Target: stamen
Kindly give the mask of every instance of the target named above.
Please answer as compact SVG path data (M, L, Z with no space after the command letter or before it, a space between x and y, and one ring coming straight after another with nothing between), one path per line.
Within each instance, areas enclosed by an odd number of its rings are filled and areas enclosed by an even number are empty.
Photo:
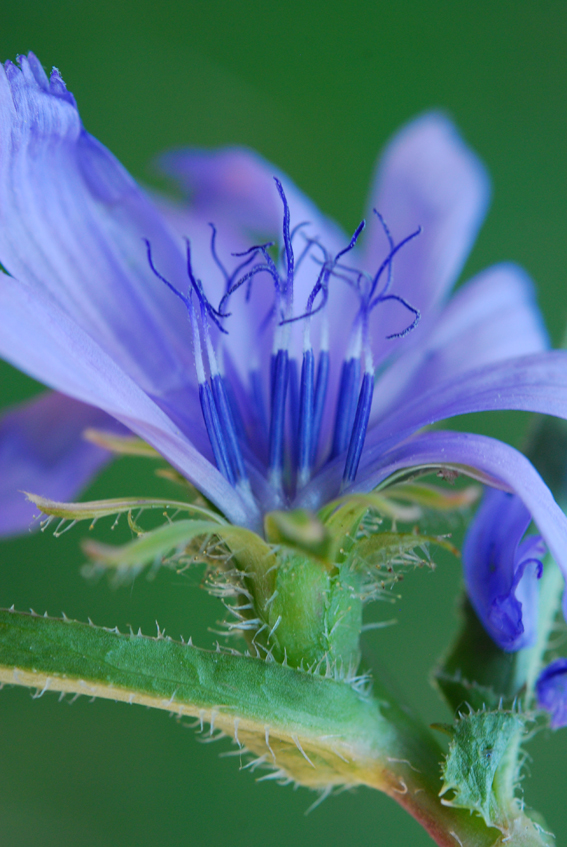
M193 336L193 347L195 364L199 385L206 384L206 379L204 363L198 322L192 298L191 295L187 301Z
M150 241L144 237L142 240L146 246L148 262L151 270L158 279L162 282L189 308L190 301L188 296L184 295L157 270L153 262Z
M387 340L404 337L415 329L421 318L420 311L412 306L401 296L388 293L391 287L393 278L392 267L392 261L397 252L404 246L419 235L422 231L421 226L395 246L389 229L380 213L374 208L374 212L382 225L390 246L390 252L379 268L373 279L368 299L367 315L380 303L390 300L396 300L414 315L414 321L403 330L386 336ZM387 266L388 272L386 283L378 295L374 296L380 277Z
M368 426L372 403L374 387L374 375L375 371L372 356L369 332L368 288L372 284L366 279L360 278L362 301L360 316L360 324L357 335L354 339L355 348L360 344L364 352L365 368L349 440L348 448L343 477L343 487L353 481L357 473Z
M271 412L269 446L269 470L270 480L276 488L281 489L282 485L285 424L285 411L288 377L288 349L279 349L272 359L272 373Z
M237 437L242 443L247 443L248 437L240 409L236 397L231 381L226 378L222 368L220 368L220 373L226 393L228 402L232 417Z
M309 254L314 246L321 248L321 246L316 240L312 239L305 238L305 245L297 260L295 260L295 273L300 268L303 263L305 259ZM294 231L291 236L292 240L294 235Z
M339 258L352 250L355 246L357 242L360 235L364 229L366 224L365 220L362 220L356 229L347 247L337 253L334 260L335 265L338 262Z
M191 257L191 248L189 239L185 237L187 264L187 272L191 283L200 303L202 308L215 324L222 333L228 334L227 330L222 326L219 319L224 317L219 311L215 309L207 298L203 289L202 283L193 273Z
M310 225L310 221L304 221L297 224L295 225L291 231L290 240L293 241L293 239L297 233L298 232L305 227Z
M222 317L229 317L231 314L224 311L226 305L231 296L244 284L249 283L245 300L249 300L251 292L251 284L254 276L262 272L266 272L272 277L277 288L279 288L281 282L273 261L267 252L268 247L273 246L274 242L268 242L261 245L256 245L246 251L231 254L236 257L245 256L255 258L257 253L261 252L267 263L254 266L250 271L231 284L221 299L217 314ZM248 264L248 260L240 265L241 268ZM235 271L234 277L238 271Z
M307 484L317 460L330 374L327 305L331 280L345 283L359 302L340 376L331 448L327 461L346 453L342 486L350 486L357 474L370 417L374 387L374 373L369 335L369 318L374 307L389 300L396 301L412 314L412 321L403 331L386 336L391 339L405 336L417 326L421 314L401 296L390 292L393 284L393 260L398 251L421 232L420 228L396 245L383 217L374 209L389 244L388 254L373 276L352 266L344 257L354 249L366 224L362 220L346 246L332 257L318 239L300 232L308 223L303 222L290 229L290 206L280 180L273 178L283 207L283 243L277 263L269 253L274 242L253 245L248 250L231 254L241 261L230 273L217 252L217 228L211 223L210 254L224 281L224 290L217 309L207 299L202 282L193 272L190 241L186 239L187 273L191 285L185 295L155 269L149 240L145 239L149 268L186 306L191 322L199 395L204 420L218 470L243 494L252 498L241 446L248 438L231 381L223 374L221 345L219 363L212 336L212 324L225 335L224 320L230 317L229 300L243 286L246 302L250 299L255 278L263 273L274 288L274 300L257 328L259 338L268 330L273 331L268 416L264 395L266 363L254 361L249 364L248 387L252 419L257 430L251 449L267 456L269 482L283 499L293 497L296 490ZM293 313L294 274L308 256L319 268L302 315ZM301 371L291 353L292 323L305 320ZM319 353L316 357L311 341L312 321L319 313ZM305 244L297 260L294 255L293 242L299 232ZM230 374L239 382L236 372ZM364 373L360 376L364 357Z
M205 383L199 383L199 394L202 411L214 456L217 466L220 471L231 484L235 486L236 480L229 463L228 458L222 436L220 424L213 396L209 385L206 381Z
M188 297L188 304L193 334L195 364L199 386L199 397L204 420L218 470L234 485L236 480L229 463L216 407L210 386L207 381L205 373L200 336L199 326L192 298Z
M224 379L220 374L216 374L212 379L212 389L219 420L221 424L222 430L226 437L227 450L229 459L236 477L240 481L247 481L247 476L241 451L239 442L237 436L236 429Z
M258 252L262 252L263 255L265 255L265 251L274 246L275 242L271 241L260 244L254 245L250 247L243 251L235 252L232 253L233 256L238 257L246 256L250 255L254 255Z
M223 445L229 464L236 479L247 483L247 476L241 451L237 436L236 429L227 393L224 378L220 372L210 334L207 311L202 305L202 321L210 373L213 398L220 426L219 440Z
M209 221L209 225L211 228L211 235L210 250L213 260L223 275L227 284L227 290L229 287L228 282L229 278L229 275L217 254L216 249L216 241L217 231L215 225Z
M148 239L143 239L146 245L148 262L152 271L187 307L192 327L195 365L199 387L199 397L204 420L216 463L221 473L234 485L237 479L246 480L246 474L223 384L210 338L208 323L209 316L220 330L226 334L218 319L221 315L212 307L205 295L200 281L195 276L192 270L190 244L186 238L187 252L187 271L192 287L188 296L183 294L174 286L156 269L152 259L151 246ZM199 300L210 368L212 376L213 391L207 380L204 363L198 319L193 301L193 291Z
M354 481L358 468L366 435L372 403L374 386L374 372L365 372L363 378L358 400L357 408L348 450L343 478L343 486Z
M328 299L328 283L332 270L332 265L331 260L326 259L323 263L315 285L310 294L307 302L306 311L299 315L288 318L282 321L281 325L288 323L292 323L311 318L325 307ZM322 294L321 301L316 308L312 308L316 299L320 292Z
M393 280L392 265L393 253L395 246L393 238L389 229L382 215L374 207L373 212L377 217L382 227L388 241L390 253L386 260L387 261L388 273L386 282L382 291L382 295L386 295L391 286ZM377 276L379 278L381 272L379 269Z
M303 357L301 377L298 437L298 483L301 488L309 479L313 448L312 444L313 438L314 388L314 360L313 351L311 347L304 350Z
M313 316L324 308L328 299L328 283L331 275L332 275L340 257L352 250L356 244L361 233L365 227L364 219L358 226L353 235L347 247L337 253L334 259L330 259L329 255L323 247L315 239L308 239L308 247L316 245L323 251L324 259L316 282L309 296L305 313L298 316L289 317L282 321L281 324L296 322ZM322 301L314 310L313 306L318 293L322 293ZM306 251L301 255L300 260L304 258Z
M341 377L337 403L335 426L332 448L330 458L331 460L345 451L349 443L356 411L360 379L360 358L352 356L346 359L342 367Z
M304 248L300 254L298 259L295 260L295 266L294 273L295 273L311 250L312 247L317 243L314 239L310 239L305 236L305 244ZM293 244L293 240L298 232L306 226L308 226L310 222L306 221L295 226L291 232L290 236L290 240Z
M291 435L291 442L293 453L292 459L295 465L297 465L298 457L298 438L300 411L300 391L297 361L293 358L288 362L289 398L289 411Z
M319 444L320 434L327 391L328 385L330 366L330 358L328 349L322 349L319 355L313 407L313 418L310 461L311 467L315 464L317 457L317 451Z

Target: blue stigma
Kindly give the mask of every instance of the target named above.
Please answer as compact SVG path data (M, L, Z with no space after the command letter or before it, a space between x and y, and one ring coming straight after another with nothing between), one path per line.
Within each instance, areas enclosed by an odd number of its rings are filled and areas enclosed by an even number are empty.
M388 253L373 276L348 264L347 255L353 251L366 224L362 220L346 246L333 256L317 238L306 234L307 221L291 227L291 212L281 181L274 179L283 210L281 245L278 258L274 258L275 242L258 243L242 252L231 254L238 261L231 271L217 252L217 229L211 224L210 254L225 284L217 308L207 298L203 284L193 271L190 242L186 240L186 271L189 283L187 294L179 290L155 268L150 242L144 238L150 271L185 304L192 328L200 404L215 463L221 474L234 486L249 492L248 469L264 464L269 483L282 505L286 505L309 481L315 470L330 462L343 462L343 488L355 481L362 454L371 413L375 379L369 324L372 311L384 302L397 301L411 316L404 330L386 335L387 339L403 338L417 326L421 313L398 294L392 293L394 256L420 233L420 228L396 244L382 216L374 210L387 239ZM265 286L267 280L274 299L258 329L259 339L272 332L272 352L269 361L250 361L246 385L230 369L228 378L218 361L216 346L229 332L232 299L240 291L245 303L252 301L256 285ZM331 287L346 285L359 304L350 332L350 340L341 368L334 413L334 425L327 444L322 439L328 399L332 357L329 349L327 308ZM316 277L303 308L297 309L294 287L296 275L308 260L313 263ZM312 347L311 327L318 326L319 350ZM296 355L297 333L303 333L303 350L300 358ZM303 242L296 258L293 246L298 238Z

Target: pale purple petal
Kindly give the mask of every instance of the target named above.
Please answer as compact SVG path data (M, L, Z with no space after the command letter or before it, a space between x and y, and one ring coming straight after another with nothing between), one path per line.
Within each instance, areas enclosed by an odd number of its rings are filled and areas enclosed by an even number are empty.
M219 225L226 223L238 232L272 238L280 235L282 227L282 205L274 184L274 176L281 180L290 206L292 226L305 221L310 223L323 242L340 249L344 244L344 235L336 224L323 216L311 200L300 191L286 174L255 152L242 147L230 147L217 150L188 148L170 152L161 157L160 163L164 171L176 179L189 197L191 210L204 220L211 220Z
M454 379L435 385L428 391L426 384L424 393L417 392L412 399L396 408L393 412L377 423L368 434L364 462L373 461L375 456L422 427L455 416L480 411L512 409L535 412L567 418L567 351L550 351L495 363L461 375Z
M281 208L272 177L281 175L279 169L267 162L254 152L241 147L230 147L217 150L188 148L172 151L161 156L159 163L164 172L175 179L190 200L190 207L206 219L215 221L216 225L230 221L243 231L262 237L273 237L281 228Z
M537 706L549 712L551 716L551 726L555 729L567 726L567 658L559 658L547 666L539 676L536 685Z
M257 523L257 509L242 497L149 396L72 320L44 293L32 290L4 274L0 279L0 312L4 328L0 336L0 355L38 380L87 404L99 407L153 446L175 467L191 481L235 523L249 525Z
M156 265L183 292L188 288L185 257L156 209L112 155L83 129L71 96L67 94L56 71L48 81L36 59L21 57L21 70L10 63L0 70L0 260L13 277L0 279L0 285L28 285L30 296L44 296L71 318L185 432L191 432L191 441L208 458L212 454L200 411L191 336L186 307L151 271L142 237L150 239ZM8 312L0 315L0 332L8 321Z
M32 518L38 509L24 497L23 490L56 500L69 500L77 495L112 457L111 453L83 439L84 429L91 427L114 431L125 431L119 424L99 409L84 404L58 393L45 393L7 411L0 419L0 535L8 535L22 532L30 528Z
M56 70L48 81L35 56L20 58L21 69L9 62L0 69L0 260L11 276L2 275L0 285L9 289L8 298L19 299L13 287L24 288L17 310L26 299L41 301L51 315L66 315L114 365L146 395L166 413L174 427L190 434L192 450L210 458L211 451L200 408L191 335L186 306L152 272L143 238L150 240L155 265L181 292L189 289L185 253L155 207L108 151L83 130L72 96L67 93ZM21 343L7 344L7 338L16 328L9 308L0 315L0 333L6 356L27 369ZM230 353L248 363L257 338L244 325ZM37 363L45 382L83 400L80 387L72 389ZM74 345L61 355L77 356ZM103 408L114 403L98 398Z
M531 515L519 498L506 492L487 488L477 513L468 528L463 547L463 569L467 593L478 616L486 631L501 649L509 652L530 646L534 643L537 632L538 579L542 572L542 559L545 554L545 547L539 536L531 536L521 541L531 521Z
M55 70L48 80L35 56L20 58L21 70L9 62L0 69L0 261L13 277L39 291L48 292L68 315L77 321L118 364L148 392L159 399L184 393L187 405L195 403L195 378L190 331L184 305L151 273L142 237L150 239L158 267L184 292L188 286L183 252L156 209L114 157L84 130L73 101Z
M515 357L543 351L549 347L547 334L536 302L533 284L523 269L511 264L501 264L484 271L459 289L432 324L427 327L418 326L415 331L416 343L395 360L377 382L372 417L374 421L389 409L441 383L481 366Z
M410 123L393 138L379 162L370 199L368 215L368 230L365 236L365 268L371 272L377 270L388 250L387 241L371 209L376 208L383 217L397 244L421 226L422 233L399 252L394 261L394 293L403 297L414 307L420 310L424 322L446 296L459 275L485 215L489 196L489 181L484 167L476 156L461 139L452 123L440 113L429 113ZM383 314L379 305L375 310L373 331L376 349L386 350L389 343L382 340L391 332L392 311ZM404 319L396 316L396 322Z

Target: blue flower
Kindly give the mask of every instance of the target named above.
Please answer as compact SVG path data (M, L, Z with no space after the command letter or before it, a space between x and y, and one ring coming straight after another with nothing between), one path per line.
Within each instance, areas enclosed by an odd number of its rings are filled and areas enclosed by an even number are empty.
M567 353L549 350L529 279L509 263L491 268L470 281L446 302L486 210L489 190L485 170L445 117L428 114L405 127L386 148L372 187L368 227L348 236L322 216L285 176L253 154L240 149L177 152L165 158L164 166L187 190L191 201L179 206L149 196L82 126L75 104L56 69L48 78L32 53L0 70L0 260L7 273L0 275L0 356L60 393L10 413L23 423L0 430L0 502L0 519L5 533L23 527L30 513L12 506L16 487L63 499L77 492L107 455L79 437L91 414L94 427L115 420L151 444L233 522L261 531L262 513L275 508L317 508L340 493L371 491L399 472L417 468L451 468L517 494L534 517L552 553L567 571L567 521L534 468L513 447L483 436L423 428L451 416L492 409L522 409L567 417ZM50 448L64 422L74 457ZM42 403L48 403L49 415L42 428Z
M538 580L542 572L542 560L546 551L542 539L535 534L522 540L531 521L531 515L518 497L502 491L487 489L480 507L468 529L463 548L463 562L465 583L470 600L485 629L500 648L506 651L513 651L533 645L537 632L537 618Z
M536 694L538 707L549 712L551 716L551 726L556 729L567 725L567 658L559 658L551 663L541 672L536 684Z

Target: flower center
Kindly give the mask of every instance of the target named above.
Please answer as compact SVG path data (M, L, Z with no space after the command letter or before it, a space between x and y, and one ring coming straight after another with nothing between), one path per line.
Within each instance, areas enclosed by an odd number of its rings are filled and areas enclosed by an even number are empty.
M361 222L346 247L333 255L316 239L304 234L305 221L290 229L290 208L280 180L274 179L283 207L282 245L277 261L272 255L273 242L254 245L244 252L232 254L239 262L230 274L217 254L216 229L211 223L211 256L224 278L224 292L217 307L211 303L193 269L190 242L186 239L189 289L186 295L160 274L153 262L150 243L146 240L148 262L153 273L182 300L188 310L193 336L195 365L202 413L217 468L233 486L250 496L249 472L257 463L264 442L268 481L280 500L290 499L308 482L317 464L343 460L343 487L355 481L370 418L375 376L368 321L374 308L387 301L397 301L411 314L411 321L404 330L388 335L389 339L405 336L417 326L421 313L401 297L391 292L393 279L392 266L395 254L421 232L419 228L396 245L385 222L375 209L389 244L389 251L374 276L349 265L346 257L355 247L366 222ZM258 282L268 279L273 287L273 301L257 332L260 340L272 329L272 348L267 381L258 360L248 367L248 385L235 384L223 371L223 341L230 332L231 304L241 289L249 305ZM328 304L331 286L347 286L357 304L336 393L333 430L326 456L319 456L331 374ZM309 260L317 271L305 304L299 303L294 287L298 271ZM302 331L301 366L291 343L298 323ZM314 349L311 336L314 323L318 323L318 353ZM296 259L294 244L302 237L304 246ZM242 415L243 403L252 415Z

